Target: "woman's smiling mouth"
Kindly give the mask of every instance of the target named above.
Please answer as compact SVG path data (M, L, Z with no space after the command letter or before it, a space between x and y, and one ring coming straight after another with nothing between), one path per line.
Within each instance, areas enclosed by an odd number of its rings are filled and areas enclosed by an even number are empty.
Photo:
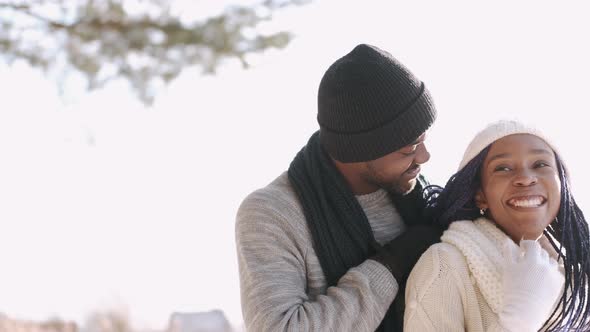
M507 205L512 207L523 208L534 208L539 207L546 203L547 199L545 197L538 195L533 195L529 196L524 196L516 197L512 198L507 201Z

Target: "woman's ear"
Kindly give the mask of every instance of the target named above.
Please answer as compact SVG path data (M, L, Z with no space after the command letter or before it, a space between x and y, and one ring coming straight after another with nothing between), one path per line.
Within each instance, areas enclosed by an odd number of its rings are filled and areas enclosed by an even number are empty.
M486 210L488 209L488 204L484 194L483 193L481 189L478 189L475 196L475 202L478 208L479 208L485 211Z

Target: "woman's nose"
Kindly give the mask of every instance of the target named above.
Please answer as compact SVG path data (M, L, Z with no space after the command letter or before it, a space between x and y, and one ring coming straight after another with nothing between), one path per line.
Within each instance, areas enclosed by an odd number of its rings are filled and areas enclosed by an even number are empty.
M537 183L538 181L537 177L534 173L527 170L523 170L525 171L520 171L517 175L514 180L514 184L517 186L529 186Z

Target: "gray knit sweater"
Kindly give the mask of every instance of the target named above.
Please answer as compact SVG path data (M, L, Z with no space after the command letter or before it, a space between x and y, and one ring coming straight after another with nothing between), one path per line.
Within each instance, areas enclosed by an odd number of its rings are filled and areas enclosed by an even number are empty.
M398 284L388 270L382 265L372 260L368 260L350 270L341 278L336 286L328 288L319 261L312 244L312 239L300 204L285 172L266 187L253 192L242 203L237 214L236 229L236 241L239 267L242 309L247 331L374 331L379 325L398 290ZM406 228L384 189L373 193L356 197L369 220L376 240L382 244L398 236Z

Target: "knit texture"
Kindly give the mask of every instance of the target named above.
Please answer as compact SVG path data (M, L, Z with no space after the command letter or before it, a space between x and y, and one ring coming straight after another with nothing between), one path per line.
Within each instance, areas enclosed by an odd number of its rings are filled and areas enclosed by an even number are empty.
M502 326L500 318L504 308L503 283L505 260L503 252L506 245L517 247L510 239L489 220L482 218L473 221L455 221L440 239L444 242L432 246L423 254L411 273L407 283L406 294L406 308L404 326L405 332L454 331L484 332L517 331L521 332L539 329L538 322L520 322L529 326ZM533 278L538 283L530 286L535 289L546 287L546 281ZM555 299L535 298L535 301L548 301L550 305L555 305ZM560 280L554 287L563 287L563 279ZM515 315L527 315L523 310ZM518 278L528 278L528 275L523 275Z
M465 257L470 270L476 281L479 288L492 311L497 314L501 310L503 301L502 286L502 271L503 261L501 248L507 245L516 246L516 244L512 241L500 230L490 222L483 218L473 221L459 221L453 222L441 238L442 241L453 245L459 249Z
M327 280L329 286L335 285L342 276L351 268L360 264L369 257L373 256L380 245L376 243L366 215L342 175L335 166L330 158L320 145L318 133L314 133L306 145L297 155L291 164L288 171L289 179L299 198L313 239L315 252L318 257ZM423 188L422 181L418 181L413 191L406 195L390 195L406 224L420 223L420 212L424 209L425 203L422 194ZM378 331L393 331L401 328L403 320L401 316L397 317L395 311L392 307L385 317ZM411 249L406 245L400 249ZM404 310L399 310L402 315Z
M503 306L499 316L501 325L513 331L524 332L535 332L539 330L551 315L563 293L564 283L564 270L540 245L536 240L522 240L519 247L505 247L502 284L503 292Z
M388 53L371 45L361 44L330 66L322 78L318 93L318 122L320 126L320 138L323 146L332 157L342 162L355 162L373 160L399 149L413 142L432 125L436 117L436 110L431 97L423 82L419 80L402 64Z
M460 170L484 149L495 141L507 136L517 134L528 134L536 136L545 141L553 150L557 154L561 156L552 141L548 136L548 135L533 125L519 120L499 120L488 125L475 136L470 143L465 151L458 170Z
M285 172L268 186L251 193L241 205L238 211L236 223L236 237L243 318L248 331L375 331L379 325L397 293L399 286L386 267L372 260L368 260L348 270L335 285L329 288L314 248L312 238L300 203ZM356 197L368 220L375 239L382 244L392 240L406 229L386 190L380 190L374 193Z

